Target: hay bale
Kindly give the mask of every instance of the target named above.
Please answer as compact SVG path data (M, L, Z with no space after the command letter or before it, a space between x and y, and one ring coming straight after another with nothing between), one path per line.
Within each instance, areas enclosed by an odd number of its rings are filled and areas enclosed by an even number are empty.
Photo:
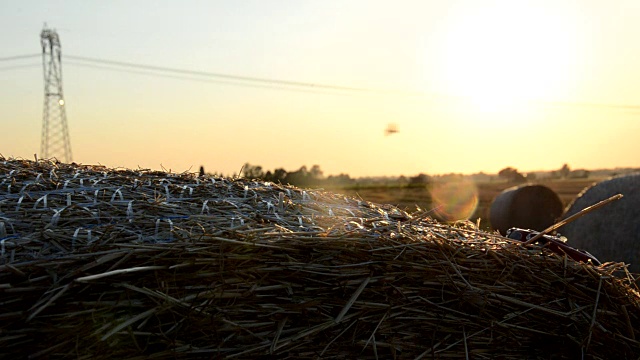
M0 164L0 219L4 229L0 259L0 345L5 358L183 359L204 358L376 359L381 358L490 358L511 359L638 358L640 348L640 297L634 279L625 275L623 263L597 267L564 259L542 248L524 247L498 235L479 231L469 221L450 226L386 205L379 205L320 190L308 190L257 181L158 172L1 159Z
M490 220L492 228L499 231L504 235L510 227L517 227L541 231L554 224L557 219L562 215L562 202L556 193L548 187L541 185L531 185L527 185L517 186L506 189L497 196L492 203L490 210Z
M620 261L630 264L629 269L634 272L640 272L640 173L612 178L595 184L581 192L572 203L568 205L562 218L567 218L583 209L618 193L623 195L624 197L591 214L581 217L558 230L567 237L572 246L585 249L603 261Z

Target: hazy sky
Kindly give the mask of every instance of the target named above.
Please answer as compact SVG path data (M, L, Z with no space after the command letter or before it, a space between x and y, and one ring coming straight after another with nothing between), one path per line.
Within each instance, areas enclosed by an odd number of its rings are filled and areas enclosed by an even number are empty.
M567 163L573 168L640 167L640 1L563 0L541 1L318 0L190 1L23 1L0 1L0 58L40 53L40 33L45 23L58 32L62 45L65 101L74 161L89 164L196 172L201 164L207 171L233 174L246 162L272 169L296 170L301 166L319 164L326 175L347 173L353 176L494 172L511 165L523 171L555 169ZM39 152L42 121L43 83L41 57L0 62L0 155L32 159ZM358 88L378 91L346 91L252 83L129 69L64 57L75 56L213 73ZM400 132L385 137L384 129L393 122Z

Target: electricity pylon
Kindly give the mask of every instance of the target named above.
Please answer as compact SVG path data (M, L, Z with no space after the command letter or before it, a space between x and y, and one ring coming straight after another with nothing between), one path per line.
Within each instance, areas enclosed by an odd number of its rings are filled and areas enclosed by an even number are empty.
M41 156L46 159L54 157L61 161L69 163L72 161L72 156L65 107L65 102L63 94L62 79L61 52L61 46L58 34L55 30L50 30L45 27L41 33L41 42L43 59L44 81L44 104L41 143Z

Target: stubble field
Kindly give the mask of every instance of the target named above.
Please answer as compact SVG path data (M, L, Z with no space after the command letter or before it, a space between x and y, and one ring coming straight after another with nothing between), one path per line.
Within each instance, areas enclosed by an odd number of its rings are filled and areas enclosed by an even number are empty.
M332 190L346 195L358 197L364 200L377 203L394 205L404 210L411 212L417 211L417 207L423 210L430 210L434 208L429 186L365 186L363 187L352 187L333 189ZM484 230L490 229L489 212L493 200L504 190L515 185L505 182L476 183L478 200L478 205L469 220L475 222L480 218L480 227ZM587 187L602 179L590 178L586 179L566 179L542 180L534 183L546 186L557 193L563 204L563 208L570 204L579 193Z

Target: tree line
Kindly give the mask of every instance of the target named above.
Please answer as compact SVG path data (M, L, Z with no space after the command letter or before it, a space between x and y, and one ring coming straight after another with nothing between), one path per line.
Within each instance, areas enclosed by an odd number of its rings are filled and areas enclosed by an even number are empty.
M566 162L560 169L548 172L547 177L549 179L582 179L590 177L590 171L584 169L572 170ZM523 183L529 181L534 181L537 177L535 173L522 174L516 169L512 167L506 167L498 172L498 177L513 183Z
M264 170L262 166L245 163L239 175L248 179L258 179L275 183L288 184L300 187L314 187L318 186L331 187L339 187L365 185L374 185L378 181L392 182L396 184L411 185L423 185L431 183L431 177L423 173L410 177L401 176L397 177L380 179L368 178L352 178L347 174L342 173L338 175L333 175L325 176L319 165L315 165L308 167L304 165L294 171L288 171L283 168L277 168L273 170Z
M431 184L435 182L443 182L458 181L464 178L468 178L480 182L504 181L516 184L535 181L539 179L557 179L586 178L590 176L590 172L583 169L571 170L566 163L559 169L537 174L533 172L524 174L514 167L505 167L496 174L486 174L482 172L471 175L466 175L455 173L436 175L429 175L422 173L412 176L403 176L367 177L353 178L344 173L337 175L325 176L319 165L308 167L304 165L294 171L288 171L283 168L277 168L273 170L265 170L262 166L245 163L238 174L234 174L233 177L241 177L249 179L255 179L277 183L293 185L299 187L342 187L411 186L422 186ZM204 168L200 166L200 175L205 175Z

